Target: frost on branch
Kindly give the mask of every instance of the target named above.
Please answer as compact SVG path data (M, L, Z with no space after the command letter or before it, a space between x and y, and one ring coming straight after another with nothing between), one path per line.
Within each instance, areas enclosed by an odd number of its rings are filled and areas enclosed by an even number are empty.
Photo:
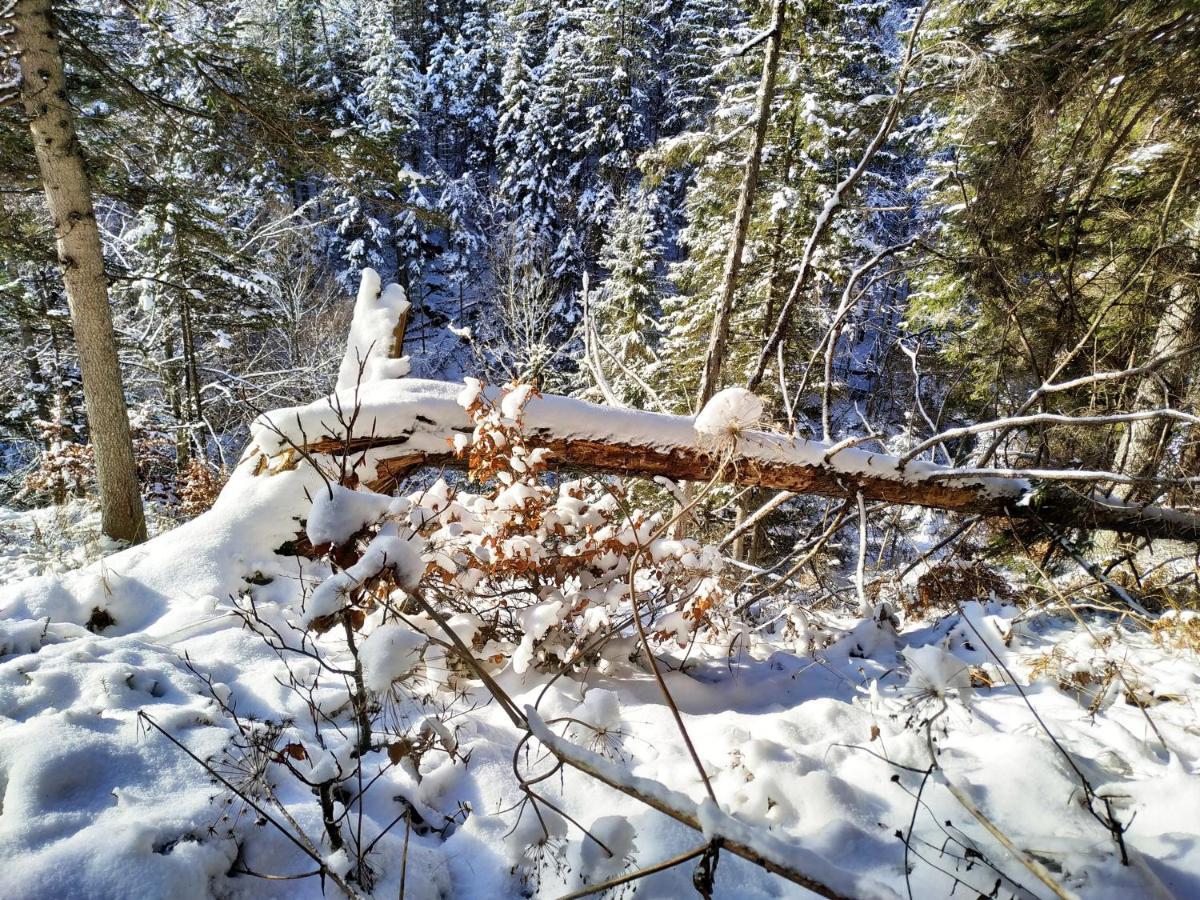
M411 370L406 356L397 358L402 348L396 346L397 330L409 311L410 305L402 288L394 283L381 292L381 278L375 270L368 268L363 270L359 291L356 301L346 351L340 366L336 388L338 392L354 390L359 384L403 377Z

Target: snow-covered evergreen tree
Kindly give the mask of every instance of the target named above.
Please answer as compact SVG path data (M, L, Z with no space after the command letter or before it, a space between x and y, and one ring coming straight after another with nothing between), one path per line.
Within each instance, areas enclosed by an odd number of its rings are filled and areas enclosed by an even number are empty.
M658 268L661 257L658 239L645 197L635 192L618 208L598 262L607 275L590 306L592 364L600 367L614 393L628 405L642 407L650 404L647 388L653 380L658 358L655 351L658 340L657 312L660 294Z
M499 226L508 230L518 266L527 266L557 246L556 229L559 220L557 208L559 183L554 135L557 127L541 89L541 82L526 56L530 53L524 30L519 30L507 56L501 83L501 103L495 147L496 164L499 171Z
M727 383L744 382L766 334L771 332L816 216L837 182L856 164L881 116L889 72L880 23L881 3L847 0L810 9L788 19L775 95L734 304L729 353L723 364ZM679 236L687 254L671 271L680 295L664 300L665 356L674 371L664 374L664 391L675 393L681 408L690 407L688 392L697 382L720 289L749 140L748 110L751 116L762 63L760 51L727 71L728 82L704 132L681 143L667 139L660 149L665 159L678 161L704 154L686 201L686 223ZM789 334L802 352L826 327L831 294L857 252L881 239L869 215L857 213L844 216L813 262L815 271ZM866 185L877 194L887 176L888 157L876 158Z

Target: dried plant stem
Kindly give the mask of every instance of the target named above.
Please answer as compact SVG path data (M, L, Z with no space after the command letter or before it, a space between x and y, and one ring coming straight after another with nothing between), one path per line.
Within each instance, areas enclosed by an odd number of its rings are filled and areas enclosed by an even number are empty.
M610 879L590 885L562 896L558 900L576 900L606 891L611 888L619 886L677 866L697 857L709 850L711 844L706 843L678 855L662 861Z

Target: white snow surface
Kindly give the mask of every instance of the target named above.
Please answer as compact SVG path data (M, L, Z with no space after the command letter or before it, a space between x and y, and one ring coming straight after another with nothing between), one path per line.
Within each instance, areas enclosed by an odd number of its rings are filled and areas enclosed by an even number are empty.
M102 638L80 629L54 625L44 645L0 656L0 788L4 793L0 824L0 865L4 897L209 897L236 857L236 842L203 837L222 812L211 801L215 793L189 758L168 742L150 738L136 716L144 711L197 754L205 757L221 748L229 735L218 705L201 695L199 679L187 671L175 650L137 637ZM12 650L11 635L27 623L0 621L0 648Z
M310 542L315 546L329 543L340 546L367 525L373 524L396 505L396 513L403 512L401 499L365 491L354 490L339 484L330 483L323 489L317 491L307 520L306 531Z
M1000 877L1000 897L1048 897L1048 891L966 812L936 777L913 803L931 759L924 723L930 715L941 774L1075 895L1093 900L1200 895L1200 676L1194 654L1097 617L1088 633L1072 620L982 601L934 621L839 620L824 640L799 640L782 626L809 618L800 611L726 641L661 650L690 660L663 673L718 798L711 804L654 681L620 640L587 672L553 681L535 666L492 669L519 708L537 707L536 724L625 779L693 811L709 835L733 836L862 896L907 896L931 898L988 895ZM274 552L300 533L325 482L305 465L254 475L251 452L208 513L157 538L78 570L41 575L0 585L0 894L7 900L56 897L330 897L342 893L330 880L259 880L245 870L281 876L312 870L312 860L234 801L185 750L137 719L142 711L202 761L227 748L236 728L217 699L247 718L293 722L279 741L302 744L312 772L336 772L355 757L344 733L324 728L325 748L293 734L311 715L287 683L279 656L234 614L234 598L251 598L263 617L282 628L294 618L300 594L329 577L324 564ZM694 848L702 835L570 768L539 786L572 817L612 841L622 860L598 853L576 826L545 811L549 841L523 799L511 767L520 732L476 680L451 672L441 647L418 644L418 631L439 635L434 623L419 616L402 632L368 618L363 652L373 686L401 678L414 687L384 710L458 755L434 752L394 765L382 747L365 754L364 774L379 779L351 815L374 845L372 896L398 896L405 839L399 796L428 824L408 834L406 897L551 897ZM414 447L442 451L447 430L469 427L453 384L370 382L361 390L381 433L402 428ZM534 397L524 409L525 426L585 437L600 432L671 446L695 442L691 419L603 410L575 401ZM720 898L810 897L803 889L723 852L714 889ZM326 859L333 858L313 792L271 764L281 802ZM1112 837L1081 804L1080 772L1113 806L1135 865L1122 866ZM1144 710L1117 683L1094 696L1036 668L1049 655L1084 682L1120 664ZM690 897L692 864L661 871L638 882L638 898ZM743 437L749 452L813 459L825 452L819 445L753 432ZM321 676L314 698L330 716L347 705L347 683ZM313 437L330 406L315 404L277 417L282 428L298 412ZM462 614L451 625L464 640L474 640L489 617ZM991 681L964 703L962 673L972 667ZM880 456L849 450L837 456L849 467L881 466ZM116 621L97 635L82 628L98 606ZM279 449L268 430L257 430L259 447ZM387 539L408 543L397 522Z
M721 390L712 396L694 420L694 429L698 434L721 438L736 438L743 432L751 429L758 425L762 417L763 407L762 401L751 392L743 388L732 387Z
M420 651L427 641L425 635L401 624L385 624L374 630L363 643L360 652L363 668L364 681L368 687L377 692L386 692L392 683L412 671L419 662Z
M400 285L390 284L381 293L381 278L374 269L363 269L358 295L356 299L346 352L340 365L337 383L337 391L353 391L357 385L385 379L399 379L410 372L410 364L407 358L390 359L393 331L402 315L410 310L410 305Z

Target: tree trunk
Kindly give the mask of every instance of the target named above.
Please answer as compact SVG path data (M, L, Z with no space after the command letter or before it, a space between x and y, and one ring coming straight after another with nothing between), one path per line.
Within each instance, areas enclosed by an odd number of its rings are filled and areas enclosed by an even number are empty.
M1179 354L1143 377L1137 388L1133 409L1140 410L1167 407L1178 408L1187 384L1188 368L1194 357L1184 351L1200 337L1200 289L1182 278L1172 286L1166 307L1157 325L1149 357L1150 361L1173 354ZM1138 477L1151 478L1159 471L1171 435L1172 419L1148 419L1130 423L1122 436L1115 457L1113 470ZM1124 499L1148 501L1155 499L1155 491L1147 485L1119 485L1115 493Z
M748 155L734 220L732 238L724 270L718 307L714 318L700 386L697 409L702 409L718 388L727 344L734 296L747 236L773 98L786 10L786 0L774 0L770 30L758 95L755 127Z
M175 424L174 435L176 451L176 471L181 474L186 471L190 463L190 445L183 401L183 367L175 358L175 337L168 322L163 343L163 359L162 374L167 405Z
M1182 477L1200 477L1200 425L1191 424L1187 427L1181 441L1179 466ZM1200 409L1200 373L1193 373L1184 405L1186 409L1196 410ZM1194 489L1182 489L1176 488L1173 492L1172 503L1180 505L1191 502L1195 495Z
M103 254L81 149L74 130L73 113L67 99L63 62L51 18L49 0L17 0L13 14L14 40L19 56L20 94L28 120L56 238L77 346L99 489L103 532L110 538L135 543L145 539L146 531L107 292Z
M202 460L206 459L204 434L199 429L203 422L203 408L191 311L187 296L183 295L181 299L181 339L185 368L185 381L188 392L188 421L185 436L189 449L189 459L193 447L197 457Z
M909 480L868 474L848 475L828 465L784 462L776 463L736 455L718 479L730 483L810 495L843 498L862 492L863 498L1003 519L1038 519L1046 523L1073 528L1116 531L1147 538L1200 542L1200 517L1185 512L1142 504L1120 504L1104 497L1046 482L1034 490L1000 491L984 478L951 484L930 480ZM539 437L528 443L551 450L554 469L607 472L633 477L651 478L658 476L701 483L718 476L719 461L704 450L683 450L597 440ZM388 494L418 469L463 466L463 462L451 452L397 451L395 456L384 455L389 446L403 445L407 436L328 440L302 446L308 454L376 453L375 478L364 480L369 489Z
M51 417L48 399L49 386L43 373L37 351L37 343L33 328L28 319L28 313L23 310L19 313L18 336L21 352L29 380L29 389L34 407L34 413L39 421L46 421Z

